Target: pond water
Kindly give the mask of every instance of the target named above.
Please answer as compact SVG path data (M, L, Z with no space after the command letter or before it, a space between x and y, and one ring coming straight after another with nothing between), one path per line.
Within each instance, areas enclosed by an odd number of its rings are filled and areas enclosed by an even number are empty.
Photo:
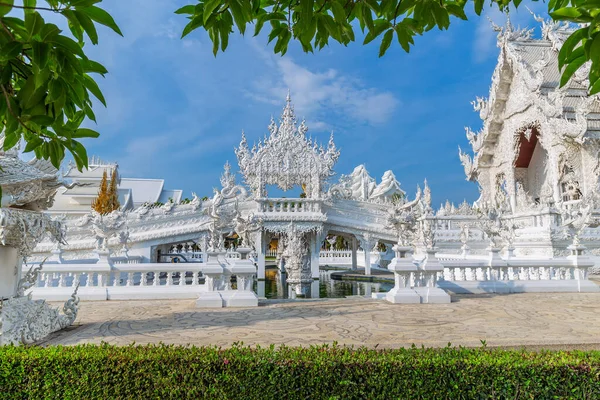
M331 278L331 273L337 272L330 270L320 270L320 279L313 282L309 297L314 298L343 298L347 296L363 296L370 297L372 293L386 292L393 288L393 283L366 282L345 280L336 280ZM288 287L286 280L286 273L282 274L277 268L267 268L264 282L255 282L255 290L259 297L263 297L269 299L286 299L290 298Z

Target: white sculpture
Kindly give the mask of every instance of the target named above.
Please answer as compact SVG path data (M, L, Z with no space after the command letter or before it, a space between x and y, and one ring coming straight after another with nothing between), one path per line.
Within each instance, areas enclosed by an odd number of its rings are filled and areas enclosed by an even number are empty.
M60 314L57 310L50 307L42 300L32 301L30 295L25 295L26 291L36 282L40 267L32 269L21 278L23 260L30 255L37 243L43 239L47 232L52 236L53 246L65 243L65 228L58 222L39 212L51 205L57 188L64 184L57 179L57 172L45 161L35 160L27 164L19 158L17 152L12 150L8 152L0 151L0 185L2 189L2 207L0 211L0 300L0 344L11 344L32 343L45 337L50 333L68 326L74 321L77 311L76 289L71 300L66 303L64 308L65 314ZM4 140L4 135L0 134L0 150Z

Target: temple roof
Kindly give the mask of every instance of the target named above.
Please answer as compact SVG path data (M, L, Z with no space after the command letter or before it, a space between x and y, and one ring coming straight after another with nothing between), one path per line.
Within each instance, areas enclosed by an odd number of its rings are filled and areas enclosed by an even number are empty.
M561 72L558 67L558 53L564 41L573 31L573 27L563 23L547 22L536 17L542 24L542 39L532 38L533 29L515 29L508 20L505 27L492 26L498 33L498 45L500 52L497 65L493 75L489 98L478 98L473 103L475 110L479 112L484 125L478 133L466 128L466 133L474 154L473 158L459 149L459 155L468 180L476 180L478 168L489 166L497 154L500 134L508 127L516 133L520 129L531 129L532 124L543 125L545 134L556 135L558 140L566 140L582 143L589 138L600 138L600 101L597 95L587 96L589 63L583 65L564 87L560 88Z
M298 127L296 118L289 93L288 94L285 106L278 126L272 118L269 127L270 135L249 149L244 132L240 144L236 150L236 154L241 172L247 183L255 193L261 196L264 186L272 184L276 185L283 190L287 190L297 185L305 185L309 191L318 192L322 189L317 186L322 185L323 181L334 174L333 167L339 156L339 152L333 141L333 134L331 135L327 148L306 137L307 127L303 120Z

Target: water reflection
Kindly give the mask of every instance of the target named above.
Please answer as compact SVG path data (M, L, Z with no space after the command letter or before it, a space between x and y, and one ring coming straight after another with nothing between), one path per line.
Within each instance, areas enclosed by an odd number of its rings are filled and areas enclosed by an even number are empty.
M311 286L309 297L316 298L342 298L348 296L365 296L370 297L372 293L386 292L393 288L393 283L365 282L342 280L336 280L331 278L331 273L336 271L330 271L320 270L320 280L315 280ZM268 299L283 299L294 298L290 295L286 279L286 274L281 272L276 268L268 268L265 272L265 281L255 282L255 290L259 297L264 297Z

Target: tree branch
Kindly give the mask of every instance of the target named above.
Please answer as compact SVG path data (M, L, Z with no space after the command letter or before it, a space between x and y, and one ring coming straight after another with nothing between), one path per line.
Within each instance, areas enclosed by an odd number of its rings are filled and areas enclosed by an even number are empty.
M10 4L8 3L0 2L0 6L12 7L13 8L28 10L40 10L45 11L60 12L65 9L63 9L57 8L57 9L45 7L29 6L22 6Z

